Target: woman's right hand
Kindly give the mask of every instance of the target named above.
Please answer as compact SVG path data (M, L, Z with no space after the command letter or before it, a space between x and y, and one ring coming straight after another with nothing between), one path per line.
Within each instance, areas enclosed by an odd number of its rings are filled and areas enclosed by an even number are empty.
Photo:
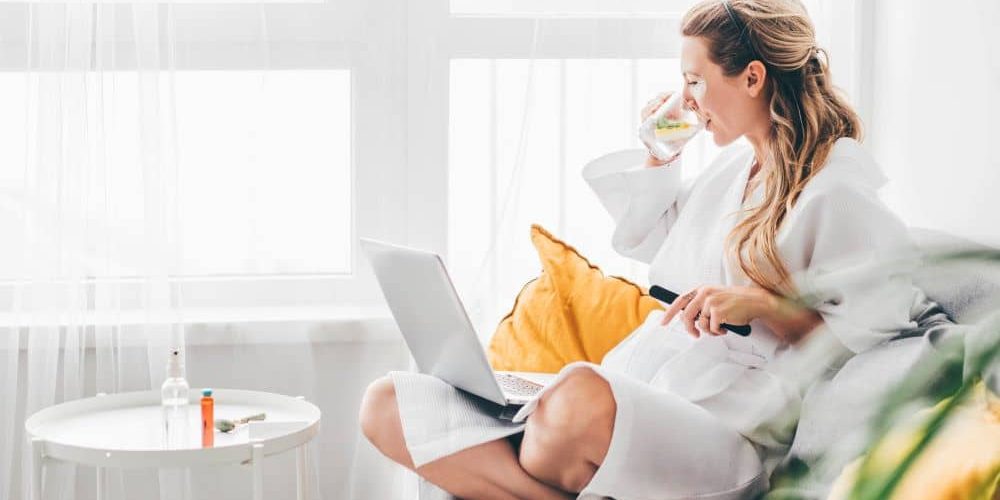
M644 122L674 93L672 92L664 92L650 100L642 109L640 113L640 123ZM648 167L658 167L668 163L657 158L651 154L647 153L647 158L645 164Z

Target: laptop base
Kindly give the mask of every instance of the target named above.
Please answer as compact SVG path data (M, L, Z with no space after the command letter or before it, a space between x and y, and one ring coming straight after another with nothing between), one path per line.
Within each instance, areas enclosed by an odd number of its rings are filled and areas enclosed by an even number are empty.
M466 396L480 409L485 413L501 420L510 422L517 413L524 406L521 404L515 404L501 405L464 390L458 389Z

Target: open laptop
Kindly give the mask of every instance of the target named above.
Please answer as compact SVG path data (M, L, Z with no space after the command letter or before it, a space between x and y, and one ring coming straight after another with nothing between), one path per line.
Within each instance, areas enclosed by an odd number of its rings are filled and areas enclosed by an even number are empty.
M483 348L454 287L441 258L435 253L362 238L361 245L369 260L388 304L421 373L433 375L478 398L499 417L508 420L539 391L554 378L554 374L494 371L489 364Z

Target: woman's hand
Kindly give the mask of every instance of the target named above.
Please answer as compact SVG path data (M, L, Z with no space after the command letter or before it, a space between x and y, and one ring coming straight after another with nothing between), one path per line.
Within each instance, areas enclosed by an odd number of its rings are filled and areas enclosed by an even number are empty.
M750 286L701 286L678 297L665 312L662 322L664 326L680 313L690 334L695 337L699 337L701 333L696 326L706 333L713 335L721 335L725 333L721 326L724 323L735 325L748 324L751 320L768 315L775 306L775 296L763 288Z
M664 92L655 97L648 102L646 104L640 112L640 123L643 122L651 116L662 104L666 102L673 93L674 92ZM646 165L648 167L658 167L666 164L670 162L661 161L651 154L647 154Z

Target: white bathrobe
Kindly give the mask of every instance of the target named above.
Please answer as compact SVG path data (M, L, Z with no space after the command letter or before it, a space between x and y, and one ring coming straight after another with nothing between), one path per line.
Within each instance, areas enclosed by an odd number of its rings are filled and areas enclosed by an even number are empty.
M658 325L663 313L658 311L603 358L601 365L580 362L565 366L550 388L573 369L589 368L602 375L612 388L618 408L609 454L580 498L612 497L621 500L676 498L743 498L766 488L769 474L787 450L793 434L801 401L798 386L771 368L777 359L796 355L759 321L751 322L752 334L744 338L736 335L689 337L679 316L666 326ZM681 293L702 285L750 285L750 280L722 256L725 237L737 222L739 208L760 202L763 185L741 204L753 157L748 145L727 147L709 167L690 182L681 182L680 162L658 168L644 168L645 151L633 150L609 154L588 164L582 173L617 224L611 243L619 253L649 263L650 282ZM887 180L869 155L853 139L838 140L824 167L808 184L778 230L777 243L781 257L797 282L865 260L889 257L912 248L905 225L880 202L876 192ZM417 466L465 448L522 431L524 421L537 405L526 404L510 424L490 418L446 383L425 375L393 371L406 442ZM823 331L844 351L860 352L890 338L901 330L915 326L910 317L911 306L921 298L906 273L871 276L864 287L850 288L817 307L828 328Z

